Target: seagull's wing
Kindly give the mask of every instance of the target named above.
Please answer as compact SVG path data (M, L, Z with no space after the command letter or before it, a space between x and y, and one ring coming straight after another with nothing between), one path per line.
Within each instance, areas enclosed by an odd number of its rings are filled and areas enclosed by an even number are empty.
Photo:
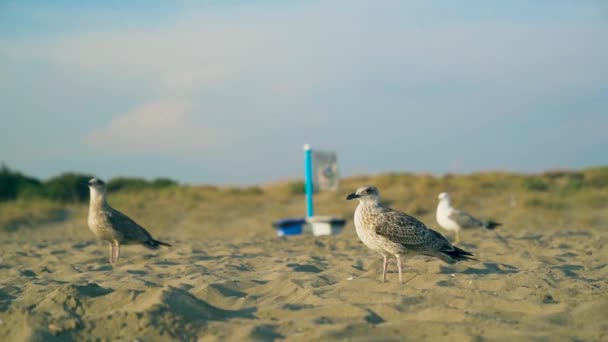
M118 231L123 235L126 240L130 240L144 242L148 241L152 238L150 234L142 227L133 220L126 215L117 210L111 207L108 213L108 217L114 229Z
M382 236L393 242L398 243L410 250L427 251L450 251L454 249L450 242L440 234L428 228L421 222L417 219L404 213L387 208L383 208L377 214L375 230L377 234Z
M480 227L484 225L483 222L477 219L468 213L457 209L453 209L447 217L457 223L460 227L464 228L473 227Z

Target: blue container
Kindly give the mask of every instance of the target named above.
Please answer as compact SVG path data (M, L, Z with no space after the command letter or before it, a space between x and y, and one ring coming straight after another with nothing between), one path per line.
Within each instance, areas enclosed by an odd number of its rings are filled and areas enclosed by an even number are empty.
M278 236L298 235L302 234L303 227L306 223L306 218L288 218L284 219L280 219L272 223L275 228Z

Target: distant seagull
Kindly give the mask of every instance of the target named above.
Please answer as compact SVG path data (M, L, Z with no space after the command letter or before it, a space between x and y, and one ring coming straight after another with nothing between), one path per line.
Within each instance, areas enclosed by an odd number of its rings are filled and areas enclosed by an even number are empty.
M455 239L454 243L458 243L460 240L459 233L462 228L482 227L488 229L493 229L496 227L501 225L501 223L490 220L486 221L482 221L474 217L468 213L451 207L451 199L449 193L443 192L438 195L439 202L436 213L436 218L439 225L446 230L455 232Z
M354 220L357 234L361 241L369 248L381 254L384 258L382 282L386 280L387 266L387 255L394 255L397 260L399 276L399 282L403 282L402 275L401 256L414 255L424 255L438 258L450 264L463 260L475 260L470 253L452 245L449 241L436 231L428 228L421 222L415 218L404 213L380 205L379 190L373 186L362 186L354 193L347 196L346 200L358 199L360 203L357 207L354 216Z
M120 254L120 244L140 244L150 249L158 249L160 245L171 246L170 244L153 239L151 235L142 227L127 216L107 204L106 199L106 187L104 181L94 178L87 182L90 190L90 204L88 218L88 226L98 239L109 241L110 249L110 264L116 264Z

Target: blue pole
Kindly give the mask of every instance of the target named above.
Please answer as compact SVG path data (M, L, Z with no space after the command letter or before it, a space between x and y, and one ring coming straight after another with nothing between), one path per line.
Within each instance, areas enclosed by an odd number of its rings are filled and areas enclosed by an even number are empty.
M307 144L304 145L305 159L305 187L307 210L307 217L311 217L314 216L313 197L313 192L312 169L312 165L311 146Z

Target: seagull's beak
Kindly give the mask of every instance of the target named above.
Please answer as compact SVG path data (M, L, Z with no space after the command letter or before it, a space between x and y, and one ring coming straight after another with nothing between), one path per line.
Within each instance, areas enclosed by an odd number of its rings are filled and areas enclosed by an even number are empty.
M353 194L349 194L346 198L346 200L350 200L355 199L361 197L355 193L351 193Z

